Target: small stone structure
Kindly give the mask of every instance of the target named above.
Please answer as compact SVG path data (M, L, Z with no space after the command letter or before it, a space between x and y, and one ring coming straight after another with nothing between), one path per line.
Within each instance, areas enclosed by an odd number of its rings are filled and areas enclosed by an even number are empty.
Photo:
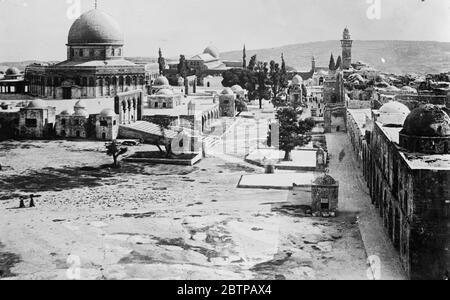
M219 96L220 110L220 115L223 117L235 117L236 113L236 109L235 105L236 97L235 93L230 89L232 88L225 88Z
M313 216L322 216L326 217L328 216L335 217L338 208L339 188L339 183L335 179L327 174L317 178L312 184L311 188L312 198L312 202L311 209Z

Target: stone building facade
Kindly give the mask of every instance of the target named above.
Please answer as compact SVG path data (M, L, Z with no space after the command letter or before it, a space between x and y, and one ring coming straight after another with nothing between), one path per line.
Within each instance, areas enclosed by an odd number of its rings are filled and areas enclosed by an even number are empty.
M219 96L219 100L220 116L225 117L235 117L236 113L236 107L235 103L236 99L236 95L234 93L231 89L232 88L225 88L221 93Z
M86 104L81 100L75 104L74 109L74 113L71 113L67 110L62 111L59 115L56 116L55 132L57 137L68 138L87 138L89 135L89 115L86 110Z
M53 136L53 129L56 119L56 115L55 108L47 106L44 101L40 100L32 100L27 107L20 109L19 114L18 112L19 118L18 131L19 137L33 139L48 138Z
M353 146L364 145L364 155L358 156L364 167L364 176L367 181L373 203L377 208L382 219L387 234L398 251L404 268L411 279L443 279L450 266L449 248L450 244L450 153L448 149L448 141L450 137L450 117L439 107L432 105L426 105L415 109L406 118L403 125L394 124L389 117L383 116L386 111L382 108L373 114L372 125L365 128L358 134L351 134L357 138L352 139ZM353 113L349 113L350 122L358 123ZM353 126L349 128L349 134L354 130ZM399 105L398 109L405 109Z
M176 93L171 89L160 89L156 94L148 96L148 107L154 109L171 109L181 105L183 96L181 93Z
M12 67L7 69L3 78L0 78L0 94L19 94L28 92L28 86L25 80L23 75L20 70L14 67Z
M323 216L335 216L338 208L339 190L339 183L330 176L329 175L325 175L319 177L313 182L311 187L312 201L312 205L311 207L313 215L317 214Z

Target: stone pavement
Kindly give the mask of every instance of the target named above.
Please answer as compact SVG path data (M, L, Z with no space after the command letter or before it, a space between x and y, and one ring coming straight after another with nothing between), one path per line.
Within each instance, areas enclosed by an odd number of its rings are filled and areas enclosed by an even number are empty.
M388 237L385 233L382 222L375 208L371 203L370 194L355 155L352 149L351 143L347 135L342 133L326 134L328 150L331 155L330 167L330 175L337 179L340 183L340 188L339 211L342 213L357 213L359 218L359 225L361 234L368 257L375 256L379 257L381 265L381 280L397 280L408 279L402 267L397 253Z

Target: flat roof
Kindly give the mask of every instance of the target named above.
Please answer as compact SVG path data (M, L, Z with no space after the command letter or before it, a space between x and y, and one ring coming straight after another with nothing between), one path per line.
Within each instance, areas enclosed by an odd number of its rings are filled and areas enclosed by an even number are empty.
M149 108L144 108L143 114L152 116L155 115L173 116L188 115L188 104L191 100L195 105L195 115L201 115L203 112L211 110L218 107L219 103L213 103L213 97L198 97L192 96L187 98L183 98L182 101L183 104L173 108L165 108L161 109Z
M357 124L358 127L361 134L361 135L365 135L366 125L366 120L367 118L372 119L372 110L370 109L348 109L349 114L350 113Z
M397 145L399 153L411 170L434 170L438 171L440 170L445 171L450 170L450 154L436 154L432 155L420 153L412 153L405 151L399 147L399 134L403 128L399 127L384 127L380 122L375 122L389 140Z

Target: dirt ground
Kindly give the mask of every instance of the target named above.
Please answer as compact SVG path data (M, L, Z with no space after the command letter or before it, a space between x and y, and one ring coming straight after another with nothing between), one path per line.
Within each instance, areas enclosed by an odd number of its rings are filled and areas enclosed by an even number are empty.
M23 141L0 143L0 211L0 278L36 279L284 279L367 279L366 255L354 213L344 211L335 219L301 218L291 206L281 209L288 199L288 191L236 189L237 183L243 174L254 173L254 169L209 157L193 167L123 163L121 169L107 168L112 160L104 154L104 144L100 142ZM20 196L37 195L35 208L17 209ZM151 146L134 147L132 151L154 151Z

